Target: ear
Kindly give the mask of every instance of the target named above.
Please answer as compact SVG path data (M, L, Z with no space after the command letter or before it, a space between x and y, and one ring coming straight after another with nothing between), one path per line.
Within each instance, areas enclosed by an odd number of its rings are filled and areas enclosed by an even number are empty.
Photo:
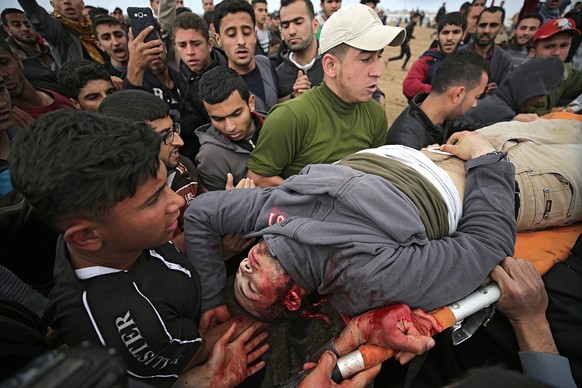
M528 54L528 55L530 59L534 59L535 57L535 50L533 47L529 49Z
M75 109L81 110L82 109L78 101L72 98L69 98L69 100Z
M254 112L255 110L255 95L251 94L249 97L248 105L250 109L251 112Z
M100 50L104 51L103 47L102 46L100 43L99 39L96 38L94 42L95 42L95 44Z
M322 59L322 64L324 72L324 73L330 77L335 77L337 73L336 68L337 63L338 59L329 53L324 55Z
M463 99L465 95L466 91L465 87L463 86L457 86L450 89L450 95L453 103L456 104L460 103Z
M213 43L211 37L208 41L208 51L209 53L212 52L213 47ZM221 45L220 42L219 45ZM218 38L217 41L218 43Z
M3 29L7 35L11 36L10 32L6 25L3 25Z
M103 245L103 240L98 230L92 223L85 221L80 221L67 228L64 233L64 241L80 250L88 252L95 252L101 249Z
M215 39L218 44L218 45L222 47L222 43L221 39L220 34L216 33L214 35ZM212 45L212 40L210 40L210 45Z
M298 292L298 291L295 286L289 291L283 302L286 308L290 311L294 311L298 310L301 306L302 299Z
M319 27L319 22L317 18L315 16L312 22L312 27L314 31L314 33L318 31Z

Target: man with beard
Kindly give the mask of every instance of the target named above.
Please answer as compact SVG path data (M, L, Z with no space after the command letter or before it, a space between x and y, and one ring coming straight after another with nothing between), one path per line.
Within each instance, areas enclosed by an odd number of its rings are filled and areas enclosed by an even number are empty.
M24 67L22 71L26 78L34 85L47 89L53 90L59 93L63 93L57 80L55 61L50 52L48 45L45 44L41 37L27 19L25 15L21 10L13 8L7 8L2 11L1 18L4 30L9 36L6 40L14 53L20 58Z
M463 49L471 50L479 54L489 63L491 71L486 91L486 94L491 94L513 69L513 61L511 55L496 45L495 40L503 25L505 14L505 10L500 7L493 6L483 10L479 16L477 23L475 39L473 43L463 47Z
M470 51L460 50L446 57L435 74L431 91L417 94L411 101L409 105L396 119L388 131L386 138L386 144L397 144L418 149L434 144L444 144L452 132L453 121L459 118L469 109L476 106L478 99L483 92L488 81L488 65L480 56Z
M434 49L430 49L421 56L419 60L414 63L403 82L403 92L409 101L419 93L428 93L431 89L432 79L436 71L446 56L456 51L462 38L467 25L466 19L460 12L453 12L443 16L440 21L437 27L437 33L438 47Z
M532 40L536 32L542 23L542 17L537 13L529 13L520 18L516 27L510 40L501 46L504 49L513 57L513 66L517 67L524 62L528 55Z
M109 60L105 64L105 68L111 76L120 77L126 72L129 58L128 41L126 32L121 22L115 17L107 15L102 15L93 19L92 29L97 41L97 46L109 56Z
M180 74L167 64L167 51L163 42L158 39L144 43L145 38L153 27L148 27L133 39L130 39L129 48L130 53L126 76L124 81L123 89L140 89L152 93L159 98L166 102L170 109L170 115L176 120L180 119L180 113L179 108L181 97L177 84Z
M19 57L23 61L32 57L38 58L41 64L48 69L53 69L54 61L49 51L48 47L40 42L39 37L35 29L28 21L23 11L13 8L7 8L2 11L1 18L4 30L9 36L6 40L13 50Z
M278 87L278 96L281 101L299 95L310 88L312 84L315 86L320 84L323 77L323 70L321 66L321 57L318 53L318 44L315 38L315 33L318 27L312 2L304 0L282 0L280 12L281 20L281 36L288 48L288 52L283 52L283 61L276 69L279 82Z
M277 103L277 78L268 58L263 55L254 55L258 32L255 28L255 21L256 13L248 2L243 0L225 0L215 7L213 20L216 31L216 40L223 48L228 61L228 66L237 72L242 78L255 98L255 107L257 111L266 115L270 108ZM261 6L266 4L256 3Z

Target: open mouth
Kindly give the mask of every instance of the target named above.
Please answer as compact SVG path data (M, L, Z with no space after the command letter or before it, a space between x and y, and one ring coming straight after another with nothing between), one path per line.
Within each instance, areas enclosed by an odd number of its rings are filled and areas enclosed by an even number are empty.
M12 119L12 115L11 111L7 110L2 110L4 111L0 111L0 121L7 121Z

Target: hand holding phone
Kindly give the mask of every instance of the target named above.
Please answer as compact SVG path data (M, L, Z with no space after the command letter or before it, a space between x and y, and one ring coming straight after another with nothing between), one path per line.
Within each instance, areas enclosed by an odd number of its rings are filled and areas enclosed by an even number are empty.
M144 40L144 42L147 42L158 39L155 27L156 27L156 23L151 8L132 7L128 7L127 12L133 36L136 37L140 33L148 26L154 26L154 29L148 34Z

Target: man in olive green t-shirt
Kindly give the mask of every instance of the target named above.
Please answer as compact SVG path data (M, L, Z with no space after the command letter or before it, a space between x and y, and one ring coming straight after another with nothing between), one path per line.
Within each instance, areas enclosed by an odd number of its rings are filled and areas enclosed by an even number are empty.
M320 163L332 163L359 150L383 145L388 124L383 106L371 99L382 73L380 57L386 45L397 46L403 42L405 35L404 29L383 25L375 12L370 12L370 8L358 3L339 10L328 19L322 30L319 49L322 56L324 79L321 86L313 88L299 97L273 107L266 119L256 146L247 165L249 170L247 175L260 187L278 186L286 178L297 173L307 164Z

